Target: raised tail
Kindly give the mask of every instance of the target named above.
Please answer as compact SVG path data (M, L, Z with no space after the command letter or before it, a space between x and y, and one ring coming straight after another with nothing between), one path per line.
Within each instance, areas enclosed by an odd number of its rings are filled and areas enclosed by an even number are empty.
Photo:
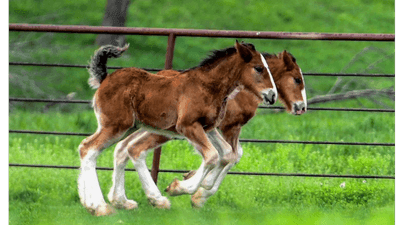
M106 78L107 74L107 66L106 66L108 58L117 58L121 56L123 52L127 50L129 48L129 44L127 44L123 47L119 47L110 45L106 45L101 47L97 50L95 51L94 55L91 59L90 64L88 69L90 76L88 83L93 89L97 89L100 85L102 81Z

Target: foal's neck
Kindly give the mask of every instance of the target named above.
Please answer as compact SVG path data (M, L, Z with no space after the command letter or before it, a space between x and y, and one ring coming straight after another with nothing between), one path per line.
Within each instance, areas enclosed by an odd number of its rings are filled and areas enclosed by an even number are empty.
M237 59L235 55L226 58L221 60L217 65L210 69L206 70L199 68L201 71L201 77L198 77L204 85L221 98L225 98L239 85L239 81L241 74L243 71L242 64Z

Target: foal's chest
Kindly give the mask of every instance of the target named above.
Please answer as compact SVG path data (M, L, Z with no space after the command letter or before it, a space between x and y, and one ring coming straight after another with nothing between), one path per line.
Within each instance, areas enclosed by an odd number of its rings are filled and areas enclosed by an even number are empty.
M203 126L206 131L213 129L219 126L219 125L222 121L225 115L226 111L228 98L225 98L222 103L223 104L216 107L210 107L205 116L200 118L199 117L199 121Z

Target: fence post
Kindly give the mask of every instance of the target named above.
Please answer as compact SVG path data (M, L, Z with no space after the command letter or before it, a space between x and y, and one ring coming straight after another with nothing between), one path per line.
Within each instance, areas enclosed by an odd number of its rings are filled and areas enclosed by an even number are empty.
M172 33L170 33L168 37L168 41L167 48L165 64L165 69L172 69L172 65L174 48L175 43L176 35ZM156 184L157 184L159 169L160 158L161 152L161 147L159 147L154 150L153 162L152 165L151 174L152 178Z

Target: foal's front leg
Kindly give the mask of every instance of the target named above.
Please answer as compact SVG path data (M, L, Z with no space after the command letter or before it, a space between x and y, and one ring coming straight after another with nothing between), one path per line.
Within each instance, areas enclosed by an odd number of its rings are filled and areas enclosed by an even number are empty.
M197 171L193 176L186 180L180 181L176 179L168 186L166 190L171 196L175 196L185 194L194 194L200 186L202 181L206 176L219 162L219 156L218 152L208 139L206 134L201 124L197 122L187 126L180 125L182 124L177 124L177 128L178 132L184 135L194 146L200 153L203 157L203 161L201 165Z
M129 136L118 144L117 148L115 149L113 185L108 195L109 200L114 206L126 209L133 209L137 207L137 203L132 200L128 200L125 195L124 178L124 171L126 163L130 157L138 173L142 186L150 204L158 208L163 208L170 209L170 203L168 199L160 194L161 193L154 182L148 169L145 160L149 150L159 146L171 139L160 135L154 134L144 130L140 129Z
M198 208L202 207L208 199L210 197L216 193L225 177L228 173L231 168L239 162L243 154L243 150L239 142L239 139L241 128L240 124L232 127L228 130L224 130L223 133L225 138L232 147L232 152L228 158L232 159L223 169L221 173L220 173L211 189L208 190L202 187L200 187L197 191L191 198L192 206ZM189 176L196 172L194 171L190 173L189 172Z
M208 138L218 151L220 157L220 161L219 162L215 168L211 170L203 181L201 185L201 187L208 190L212 188L214 184L226 165L236 160L232 153L232 147L224 139L217 130L218 129L213 129L213 130L207 133Z

